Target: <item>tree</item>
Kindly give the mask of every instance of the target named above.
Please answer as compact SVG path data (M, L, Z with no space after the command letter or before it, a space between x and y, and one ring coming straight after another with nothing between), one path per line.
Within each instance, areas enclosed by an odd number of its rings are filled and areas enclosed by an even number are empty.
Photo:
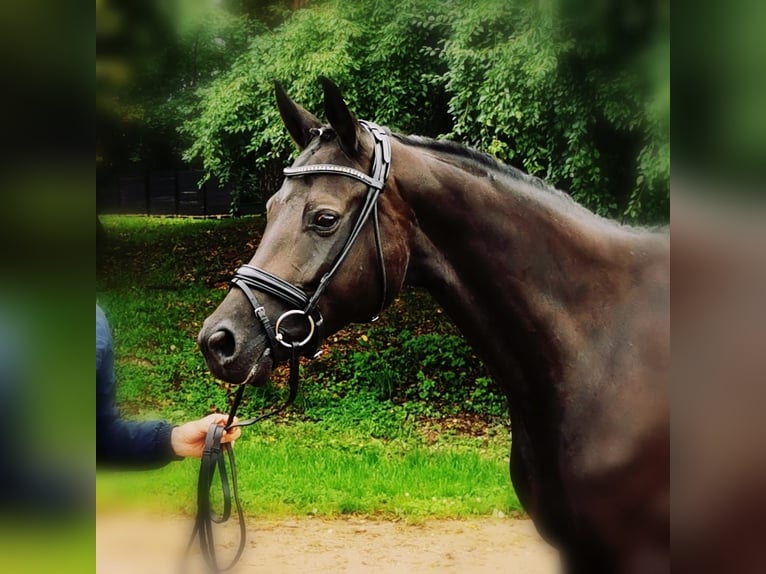
M641 3L608 2L603 10L590 10L592 4L495 0L471 1L408 0L392 3L329 0L287 13L282 23L255 36L227 71L217 75L198 91L198 97L181 129L191 143L184 156L190 161L200 161L208 174L235 184L235 196L268 196L281 181L281 168L295 151L281 123L273 99L273 80L283 81L292 97L316 113L321 107L317 77L324 74L339 84L358 115L407 133L449 137L493 154L565 190L597 212L634 221L666 221L669 215L669 82L666 71L669 51L667 7L664 2Z

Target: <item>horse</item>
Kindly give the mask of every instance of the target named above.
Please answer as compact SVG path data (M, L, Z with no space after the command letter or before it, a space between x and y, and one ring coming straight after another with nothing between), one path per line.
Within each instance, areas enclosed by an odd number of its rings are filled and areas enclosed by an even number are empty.
M276 102L285 127L301 151L278 190L267 202L267 226L252 260L237 271L230 292L204 323L197 340L211 372L225 382L264 385L276 363L301 355L311 357L325 337L348 324L370 320L388 307L407 283L425 287L461 331L508 400L512 428L510 474L518 498L543 538L557 548L566 572L668 572L670 560L669 231L626 226L597 215L539 179L458 143L399 134L354 117L334 82L321 77L327 125L291 99L277 83Z

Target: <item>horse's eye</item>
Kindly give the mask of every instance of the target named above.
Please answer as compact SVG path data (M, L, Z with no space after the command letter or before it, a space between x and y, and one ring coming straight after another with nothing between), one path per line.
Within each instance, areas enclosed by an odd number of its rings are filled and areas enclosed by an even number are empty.
M318 228L324 230L328 230L333 228L336 224L338 220L338 216L335 214L327 212L320 212L315 215L313 219L313 224Z

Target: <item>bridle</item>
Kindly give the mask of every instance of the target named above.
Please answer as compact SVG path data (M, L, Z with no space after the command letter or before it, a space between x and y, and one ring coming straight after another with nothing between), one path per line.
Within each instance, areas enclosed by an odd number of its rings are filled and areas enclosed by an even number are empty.
M233 568L242 554L246 540L246 527L237 489L236 468L233 451L228 443L220 443L224 430L251 425L280 412L294 402L298 390L299 358L302 354L317 357L323 320L318 305L323 292L350 252L367 221L372 217L374 234L382 281L380 312L384 309L388 298L386 270L381 240L378 210L378 199L386 184L391 164L391 151L389 135L380 127L371 122L359 121L360 125L371 135L374 145L372 166L370 175L350 167L328 164L318 164L286 168L282 171L287 178L298 178L316 174L339 175L361 181L367 185L366 196L353 227L328 272L323 275L312 294L265 270L248 264L239 267L231 281L232 286L240 289L247 298L268 339L268 351L276 358L281 347L290 350L289 394L285 403L271 411L251 419L234 422L234 417L250 375L240 385L230 412L226 426L211 424L208 430L198 479L197 510L194 529L187 548L187 554L195 539L199 538L202 556L212 572L223 572ZM231 562L223 567L217 562L211 523L225 523L231 515L231 495L232 491L240 526L240 543ZM272 325L264 307L253 292L254 288L280 300L289 307ZM281 328L288 317L305 317L309 332L303 339L288 341ZM210 491L216 468L219 474L223 496L223 512L219 517L211 508ZM229 482L224 455L226 453L231 471L231 488ZM321 136L323 128L311 129L311 134Z
M287 317L304 316L308 326L308 335L296 343L303 352L319 331L323 322L318 306L319 300L330 281L350 252L367 221L372 217L377 252L381 270L382 288L380 311L385 307L387 296L387 280L381 240L377 201L386 184L391 162L391 150L389 136L382 128L370 122L360 121L361 126L372 136L374 144L373 161L370 175L350 167L328 164L318 164L286 168L282 171L287 178L297 178L319 174L338 175L364 182L368 187L364 201L355 223L329 271L324 274L312 294L307 293L300 288L263 269L247 264L239 267L231 283L240 289L248 299L269 340L269 345L275 355L279 346L294 348L295 341L286 341L279 328ZM257 289L275 297L293 308L280 315L273 327L262 306L251 289ZM311 131L321 136L321 128Z

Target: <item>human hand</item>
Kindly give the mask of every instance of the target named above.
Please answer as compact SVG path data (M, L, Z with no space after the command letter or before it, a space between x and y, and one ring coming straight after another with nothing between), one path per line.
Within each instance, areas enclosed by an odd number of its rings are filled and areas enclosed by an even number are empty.
M174 428L171 433L171 446L176 455L184 457L195 457L200 458L203 454L205 441L210 424L214 423L224 427L228 419L228 415L220 413L215 413L198 420L189 422ZM240 427L236 427L228 431L225 431L221 440L222 443L234 442L241 434ZM238 421L236 416L234 422Z

